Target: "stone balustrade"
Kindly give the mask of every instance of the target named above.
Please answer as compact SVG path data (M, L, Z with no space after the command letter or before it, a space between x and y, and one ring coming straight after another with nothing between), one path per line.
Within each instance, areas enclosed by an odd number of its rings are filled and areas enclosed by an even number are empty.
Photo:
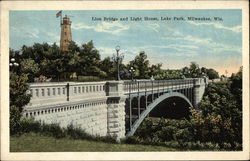
M54 82L48 82L44 83L34 83L30 84L29 92L32 95L31 100L28 106L38 106L52 104L57 104L58 102L62 103L66 103L68 101L73 101L86 99L97 97L107 96L106 95L105 86L106 82Z

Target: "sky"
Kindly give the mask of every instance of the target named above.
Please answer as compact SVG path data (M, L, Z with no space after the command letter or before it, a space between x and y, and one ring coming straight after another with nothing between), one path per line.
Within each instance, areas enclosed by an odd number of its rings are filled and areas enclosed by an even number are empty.
M214 10L119 10L65 10L61 12L63 16L68 15L72 23L71 29L72 33L72 40L79 45L93 40L95 47L100 53L102 59L115 53L115 48L118 44L121 48L120 53L124 53L124 62L127 63L142 51L146 53L151 64L162 63L163 69L178 69L190 65L190 61L198 63L200 67L213 68L223 75L227 69L228 76L233 72L237 72L242 64L242 17L241 10ZM59 45L60 37L60 18L56 18L57 10L37 11L10 11L9 17L10 48L18 50L24 45L31 46L35 43L47 43L51 44L56 43ZM205 18L210 20L189 20L188 17ZM104 21L104 17L111 18L117 18L117 21ZM158 20L145 21L145 17L157 18ZM138 17L143 19L140 21L133 21L130 19ZM170 20L162 20L161 16L171 18ZM128 21L122 21L119 19L128 17ZM100 17L101 21L93 20ZM220 17L215 21L214 17Z

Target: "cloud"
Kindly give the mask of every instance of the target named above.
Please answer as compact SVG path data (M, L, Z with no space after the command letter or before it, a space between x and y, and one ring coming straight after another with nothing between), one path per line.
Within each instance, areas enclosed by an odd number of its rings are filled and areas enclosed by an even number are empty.
M152 24L154 23L148 25L149 28L154 30L156 32L160 32L158 30L160 26L159 24Z
M157 50L168 49L172 49L176 51L180 51L185 53L194 52L197 48L198 50L198 46L193 45L179 44L170 44L168 45L152 45L142 46L134 48L131 48L131 50L136 51L155 51L155 49Z
M11 34L19 37L25 38L29 37L27 38L39 38L39 34L40 32L37 28L33 28L29 26L28 27L20 26L18 28L13 26L10 27L11 31Z
M39 38L39 33L40 33L38 29L29 29L31 30L26 30L26 36L30 38ZM23 36L25 36L24 34Z
M91 29L97 32L101 32L108 33L116 35L122 32L123 31L130 29L129 28L129 26L125 25L122 24L116 21L114 22L103 22L99 23L95 26L88 25L81 23L76 23L72 25L72 29L78 30L83 29Z
M212 49L207 51L210 53L218 53L224 51L231 51L239 53L241 53L241 47L232 45L228 45L223 43L219 43L212 40L214 39L208 38L202 38L196 37L189 35L185 35L177 31L177 32L179 35L180 36L172 37L161 37L161 39L166 40L184 41L184 43L187 43L187 40L190 43L194 44L192 45L182 45L182 47L188 46L193 47L195 47L197 49L202 47L203 46L207 47L205 48L209 48ZM177 47L180 45L176 46Z
M101 55L110 56L114 55L112 54L115 53L115 49L114 48L104 47L98 47L97 49L99 50L100 54Z
M193 25L200 26L213 26L214 28L226 30L237 33L240 33L242 30L242 26L240 25L232 27L228 27L223 25L219 23L209 22L208 23L202 22L198 23L193 21L189 21L187 22Z
M215 47L210 51L208 52L217 52L228 51L240 53L242 52L242 48L237 46L223 44L221 43L214 43L214 42L211 44Z
M58 40L59 42L60 36L59 35L53 32L47 32L46 34L53 39Z
M189 35L186 35L186 36L182 34L179 32L179 35L181 36L175 37L161 37L161 39L166 40L181 40L190 41L195 43L204 44L209 44L213 41L212 40L211 38L200 38Z

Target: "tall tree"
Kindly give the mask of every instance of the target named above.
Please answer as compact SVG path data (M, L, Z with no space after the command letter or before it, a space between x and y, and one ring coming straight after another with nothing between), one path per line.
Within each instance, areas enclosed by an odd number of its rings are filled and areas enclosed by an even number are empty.
M191 77L196 78L201 76L201 71L198 64L195 62L191 62L189 69Z
M219 76L218 72L211 68L206 70L206 75L207 75L209 79L215 79L219 78Z
M94 46L94 45L93 41L90 41L90 42L83 44L79 54L80 59L79 64L80 69L77 73L79 74L77 75L99 75L101 73L100 66L100 56L99 52Z
M162 73L163 72L161 68L162 66L162 64L160 63L156 64L151 65L150 69L149 67L149 75L154 76L155 76Z
M10 134L17 134L20 129L20 124L21 114L23 110L23 106L29 103L30 99L30 94L25 93L28 89L28 83L27 85L28 78L27 74L21 73L23 74L18 75L16 72L12 72L11 70L10 75Z
M29 58L27 59L23 59L20 63L20 72L23 73L27 74L28 78L29 83L30 82L34 81L34 77L37 76L38 76L39 69L39 65L35 63L35 61L33 59Z
M134 60L130 61L128 66L129 68L132 67L135 69L135 78L141 79L150 78L149 73L149 60L147 60L147 55L143 51L139 53L140 54L136 56Z
M105 77L107 78L111 78L116 76L115 73L116 75L115 71L116 71L114 62L112 61L110 57L107 57L103 59L100 63L100 69L105 72Z

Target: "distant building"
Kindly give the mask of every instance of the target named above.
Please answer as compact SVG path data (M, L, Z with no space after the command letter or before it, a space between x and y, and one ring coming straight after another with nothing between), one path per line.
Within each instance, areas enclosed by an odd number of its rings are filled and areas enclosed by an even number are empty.
M71 22L69 18L68 19L67 14L63 19L61 25L61 30L60 45L60 50L63 51L67 51L71 41L72 41L71 30Z

